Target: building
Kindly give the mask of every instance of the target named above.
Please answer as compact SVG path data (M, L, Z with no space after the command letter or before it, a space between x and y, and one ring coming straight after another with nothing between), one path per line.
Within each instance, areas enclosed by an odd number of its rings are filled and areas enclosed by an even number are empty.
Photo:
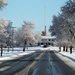
M44 36L42 36L40 43L39 41L40 45L53 46L54 46L54 44L56 37Z
M54 44L56 37L52 36L48 36L46 30L46 25L44 31L43 30L41 36L42 34L41 39L42 40L38 43L41 45L46 46L54 46Z

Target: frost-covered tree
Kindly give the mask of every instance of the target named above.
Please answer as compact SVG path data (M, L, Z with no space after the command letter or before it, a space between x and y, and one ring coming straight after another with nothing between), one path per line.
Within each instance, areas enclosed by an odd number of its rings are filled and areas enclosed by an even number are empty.
M16 46L23 46L23 42L21 34L22 34L22 29L20 27L15 33L15 34Z
M61 44L59 45L63 45L65 43L63 42L63 44L61 42L66 40L67 40L66 37L67 39L65 31L66 32L67 32L67 28L65 26L65 22L64 18L60 15L58 16L53 16L52 25L50 27L49 31L50 31L52 36L56 36L57 37L57 41Z
M14 44L13 45L13 40L14 34L13 36L14 30L13 32L12 22L10 21L9 20L8 25L6 28L6 32L8 35L6 43L7 43L7 46L13 46Z
M49 31L51 31L51 34L57 37L57 40L59 42L59 45L62 45L62 46L69 46L70 44L72 44L74 35L73 33L74 33L73 27L71 26L72 25L71 22L69 22L68 20L66 20L66 18L62 16L61 14L59 16L55 16L53 17L52 25L50 27ZM66 41L68 41L66 42ZM69 41L69 42L68 42ZM69 44L68 44L69 43Z
M12 40L12 32L11 28L12 28L10 24L11 23L10 20L2 19L0 19L0 39L4 41L5 41L5 42L8 46L7 42L8 43L7 39L9 39L9 36ZM3 43L4 43L4 42L3 41ZM10 42L10 44L11 44L11 43Z
M7 27L9 22L7 21L9 20L4 19L0 19L0 38L2 38L2 39L9 36L7 35L6 31L6 27Z
M5 46L6 46L6 39L8 36L7 32L5 31L7 31L6 27L8 26L9 22L8 20L4 19L0 19L0 40L1 52L1 57L2 55L2 47Z
M42 38L40 33L36 33L38 34L35 34L36 43L38 44L41 40L41 38Z
M75 1L73 0L68 0L65 4L65 5L61 7L61 9L62 13L66 16L65 17L71 18L70 17L74 16L75 12Z
M32 46L35 42L35 38L33 33L34 25L33 23L24 21L22 22L24 23L21 28L20 27L16 33L16 37L14 38L17 38L17 45L21 44L21 45L25 44L24 45L23 51L25 51L25 46L31 44Z
M69 39L70 43L69 42L70 48L71 53L72 51L72 46L75 45L75 0L71 0L67 1L65 5L62 7L61 8L62 13L65 18L65 19L67 22L67 27L69 35Z
M34 24L33 23L24 21L24 23L22 29L23 35L22 33L23 39L22 40L24 41L24 45L26 42L26 44L30 44L28 43L33 44L34 44L35 39L34 36L33 32L34 26Z
M0 0L0 11L7 5L6 0ZM1 57L2 55L2 44L1 46ZM2 35L2 32L1 33ZM1 40L2 42L2 39Z
M66 2L64 6L61 7L61 14L60 14L57 16L55 16L53 17L52 26L51 25L49 31L51 31L51 34L57 36L58 41L60 42L61 39L61 44L64 44L66 47L65 43L66 44L69 46L71 46L75 44L74 40L75 42L75 1L74 0L70 0ZM69 44L68 45L68 43L69 43Z
M0 12L7 4L6 0L0 0Z

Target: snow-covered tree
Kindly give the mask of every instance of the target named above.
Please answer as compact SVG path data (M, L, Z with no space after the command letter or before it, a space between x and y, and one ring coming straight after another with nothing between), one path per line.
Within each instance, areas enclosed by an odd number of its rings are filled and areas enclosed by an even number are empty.
M12 32L11 27L12 29L10 22L11 24L10 20L2 19L0 19L0 39L4 41L5 41L6 45L8 43L7 39L12 40L11 39L12 39ZM10 37L10 39L8 38ZM10 44L11 46L11 43Z
M21 34L22 34L22 29L20 28L15 32L14 36L15 34L16 46L23 46L24 43L23 42Z
M57 16L53 16L52 26L51 24L49 31L53 32L51 33L52 37L53 35L56 36L58 36L56 37L61 39L63 35L63 34L66 30L64 27L65 22L64 21L64 20L61 15Z
M40 33L36 33L38 34L35 34L36 43L38 44L41 40L41 38L42 38Z
M3 46L4 46L8 45L6 43L6 39L8 36L7 32L5 31L7 31L6 27L8 26L9 22L8 20L4 19L0 19L0 43L1 51L1 55L2 57L2 52L3 48L2 50Z
M68 31L68 35L67 36L69 35L69 40L72 42L69 44L73 45L75 42L74 43L75 39L75 1L74 0L70 0L68 1L67 1L65 5L62 7L61 8L62 13L63 17L64 18L65 18L67 30Z
M70 17L74 16L75 12L75 1L73 0L68 0L65 4L65 5L61 7L61 9L62 13L66 16L65 17L71 18Z
M0 12L7 4L6 0L0 0Z
M35 40L34 35L32 29L33 31L34 25L33 23L24 21L23 28L22 26L22 31L23 35L22 33L23 39L21 40L25 41L26 39L26 43L29 44L29 43L33 44Z
M13 40L14 34L13 36L14 30L13 32L12 22L10 21L9 20L8 25L6 28L6 33L8 34L7 41L6 42L8 46L13 46L14 44L13 45Z
M52 25L50 27L49 31L51 31L51 34L56 36L58 41L59 41L59 44L61 40L61 44L65 45L66 47L66 45L71 46L75 44L74 40L75 42L75 1L74 0L70 0L66 2L65 5L61 7L61 14L57 15L59 16L54 16L53 18Z
M0 19L0 38L2 39L8 36L6 32L6 28L8 25L8 20L4 19Z
M22 27L17 30L15 38L17 39L17 45L21 44L21 45L25 44L24 45L23 51L25 51L25 46L31 44L31 45L35 44L35 39L33 31L34 27L34 24L30 22L23 21L24 25L23 23ZM20 42L20 43L19 44L19 42Z

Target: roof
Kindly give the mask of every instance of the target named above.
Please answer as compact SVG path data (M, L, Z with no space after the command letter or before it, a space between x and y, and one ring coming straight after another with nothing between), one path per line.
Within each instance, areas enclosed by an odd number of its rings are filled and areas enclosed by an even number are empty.
M57 38L55 36L42 36L43 39L48 39Z

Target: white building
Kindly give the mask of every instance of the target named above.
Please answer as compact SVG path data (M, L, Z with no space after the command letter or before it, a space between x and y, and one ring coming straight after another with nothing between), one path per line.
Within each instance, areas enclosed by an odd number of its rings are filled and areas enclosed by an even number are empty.
M40 45L53 46L54 46L54 44L56 37L46 36L42 36L42 38L40 42L39 41Z
M40 45L47 46L54 46L54 44L56 37L52 36L48 36L46 30L46 25L44 31L42 31L42 35L41 40L39 43Z

